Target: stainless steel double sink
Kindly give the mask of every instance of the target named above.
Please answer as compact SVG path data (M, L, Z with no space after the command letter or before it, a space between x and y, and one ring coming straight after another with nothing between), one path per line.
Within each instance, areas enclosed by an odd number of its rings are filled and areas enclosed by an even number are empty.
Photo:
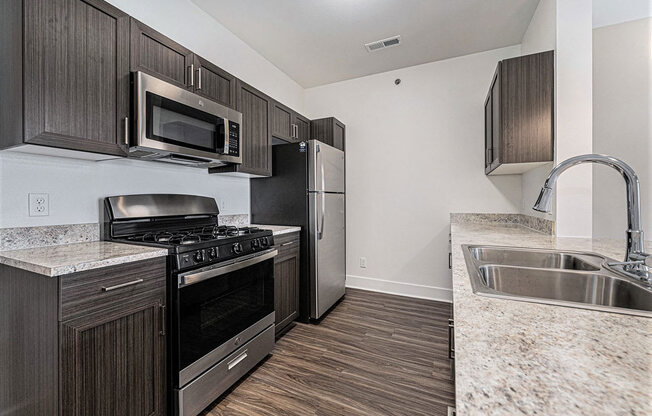
M474 294L520 301L542 303L652 317L652 287L643 282L621 275L611 270L606 263L616 261L594 253L494 246L464 245L462 246Z

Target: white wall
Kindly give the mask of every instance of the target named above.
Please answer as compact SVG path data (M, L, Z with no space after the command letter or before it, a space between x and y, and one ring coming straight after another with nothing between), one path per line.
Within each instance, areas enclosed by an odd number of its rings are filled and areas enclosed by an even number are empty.
M555 159L557 163L573 156L592 152L592 0L575 0L571 1L556 1L556 43L555 98L556 140ZM556 191L556 221L557 235L573 237L592 237L592 166L585 164L573 168L565 172L558 180Z
M556 49L556 0L540 0L536 10L523 37L521 44L521 51L523 55L531 54ZM521 213L528 215L555 220L555 213L547 214L532 210L532 207L537 198L542 185L553 165L553 162L536 168L522 174L522 202Z
M288 76L192 2L187 0L106 0L110 3L210 61L276 99L300 112L303 110L303 88Z
M123 159L114 161L97 162L31 155L0 153L0 228L11 227L87 223L98 222L100 201L104 196L138 193L172 193L195 194L215 197L218 203L223 214L249 213L249 183L247 179L210 175L204 170L158 163ZM28 217L28 193L48 193L50 215L46 217Z
M505 48L417 66L309 89L305 93L306 112L309 116L316 117L335 115L347 125L347 285L434 299L450 299L450 277L448 267L448 251L449 213L454 212L519 212L521 204L521 178L517 175L486 177L483 168L483 103L496 65L499 60L520 55L520 46ZM359 257L366 257L368 268L359 267ZM397 87L393 82L396 78L403 80Z
M227 204L221 208L224 213L249 213L249 179L210 175L204 170L128 160L110 161L97 163L68 159L0 153L0 227L11 227L94 222L98 221L98 199L104 196L118 194L155 192L194 193L216 197ZM239 39L189 0L108 0L112 4L249 83L299 111L303 111L303 89L285 74ZM29 217L27 204L29 192L50 193L50 215L46 217Z
M594 151L615 156L630 164L636 171L641 182L643 228L649 238L652 232L652 170L650 164L652 154L652 18L637 20L594 29L593 34L593 113ZM623 238L627 224L623 178L615 171L606 167L596 166L594 170L593 203L593 231L595 237Z

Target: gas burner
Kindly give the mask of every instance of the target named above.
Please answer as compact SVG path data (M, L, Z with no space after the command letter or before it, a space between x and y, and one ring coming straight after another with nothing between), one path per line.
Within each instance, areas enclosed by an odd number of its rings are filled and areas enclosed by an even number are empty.
M256 227L241 227L243 228L239 228L239 233L242 234L253 234L261 231L260 228Z
M230 226L220 226L214 225L216 226L210 226L204 227L199 230L198 231L204 240L208 240L217 238L237 235L237 228Z
M198 243L202 241L202 237L198 234L178 234L173 236L173 237L169 239L169 243L175 245L186 245Z

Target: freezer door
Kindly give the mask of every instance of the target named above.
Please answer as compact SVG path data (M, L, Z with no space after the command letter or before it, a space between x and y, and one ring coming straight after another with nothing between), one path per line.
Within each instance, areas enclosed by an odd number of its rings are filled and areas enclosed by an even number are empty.
M308 169L309 173L308 190L313 191L340 192L344 192L345 177L344 166L344 152L338 149L315 140L308 141L309 163Z
M310 288L311 318L318 319L345 294L345 215L344 194L326 193L309 193L310 221Z

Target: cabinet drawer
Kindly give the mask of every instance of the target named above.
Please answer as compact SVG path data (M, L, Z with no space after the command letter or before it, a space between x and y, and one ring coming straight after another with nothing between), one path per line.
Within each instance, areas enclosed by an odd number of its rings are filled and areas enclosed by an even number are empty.
M137 301L142 298L150 295L154 292L162 292L165 300L166 264L165 257L141 261L62 276L60 281L61 287L60 292L61 300L60 319L65 320L102 309L109 309L113 307L121 307L127 302Z
M275 242L275 246L279 253L278 258L284 257L285 254L295 251L299 249L299 232L294 232L292 233L279 235L274 237Z

